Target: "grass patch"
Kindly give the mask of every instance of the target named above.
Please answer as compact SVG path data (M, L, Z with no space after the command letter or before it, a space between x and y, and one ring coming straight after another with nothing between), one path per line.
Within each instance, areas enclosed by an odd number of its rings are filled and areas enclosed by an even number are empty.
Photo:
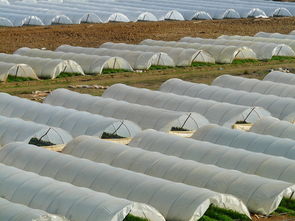
M116 134L112 134L110 133L104 132L101 137L101 139L121 139L125 137L122 137Z
M103 69L102 74L110 74L114 73L127 72L131 72L129 70L121 69Z
M192 67L208 67L220 65L218 66L227 65L229 64L219 63L211 63L197 62L193 62L192 65ZM256 63L260 61L253 59L236 59L230 64L241 64L252 63Z
M137 217L130 214L129 214L125 217L124 221L148 221L148 219Z
M40 140L36 138L32 138L29 142L29 144L31 144L37 146L52 146L56 144L50 143L52 142Z
M211 63L197 62L193 62L192 65L192 67L198 67L209 66L207 67L212 66L219 65L221 64Z
M236 59L231 63L234 64L238 64L253 63L257 63L258 61L259 60L251 59Z
M278 213L286 213L291 216L295 216L295 200L288 199L284 198L281 203L277 210L276 209L275 214Z
M178 127L173 127L172 126L171 131L190 131L184 128Z
M25 77L20 77L8 75L7 82L20 82L29 81L36 80L31 78Z
M247 216L236 212L231 210L228 210L216 207L211 205L204 215L200 220L201 221L232 221L236 220L243 221L250 221L250 220Z
M148 69L151 70L163 70L172 68L174 67L168 66L154 65L153 65Z
M63 72L59 74L56 78L61 78L70 77L77 76L81 76L81 73L73 73Z
M273 56L271 60L276 61L280 61L291 60L295 60L295 57L281 56Z

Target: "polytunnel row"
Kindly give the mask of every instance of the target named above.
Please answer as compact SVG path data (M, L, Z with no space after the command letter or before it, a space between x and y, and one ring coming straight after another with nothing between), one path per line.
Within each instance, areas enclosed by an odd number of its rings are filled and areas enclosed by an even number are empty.
M269 81L263 81L256 79L252 78L250 79L237 76L227 75L222 75L218 77L212 82L212 85L236 90L240 90L250 92L254 92L262 94L273 95L275 95L281 97L286 97L295 98L295 85L292 85L275 82Z
M98 48L80 47L76 47L68 45L60 45L56 50L57 52L61 52L83 54L102 56L115 56L124 58L125 60L129 62L129 63L133 69L149 69L152 65L167 66L175 66L175 64L171 57L161 51L154 52L150 51L138 51L122 50L116 49Z
M72 136L67 132L59 128L51 127L42 124L38 124L30 121L26 121L19 118L13 118L5 117L0 115L0 146L3 146L9 143L14 142L18 142L33 143L36 145L44 145L48 142L47 144L56 145L61 144L65 144L72 140Z
M183 48L192 50L193 49L206 52L213 57L217 64L218 63L231 63L236 59L257 59L255 52L251 49L246 47L238 47L230 45L229 46L225 45L215 45L209 44L191 43L181 42L171 41L160 41L147 39L139 43L143 46L136 46L136 48L149 47L156 47L156 46L160 47L164 47L179 48L177 49ZM207 62L208 64L208 61L202 61L201 59L201 62ZM199 60L195 60L196 63Z
M243 47L247 47L251 49L256 53L257 59L263 60L267 59L271 59L274 56L295 56L295 53L292 48L287 45L283 44L268 43L262 42L257 42L238 40L216 39L193 38L191 37L185 37L180 40L180 42L197 43L202 44L223 45L227 45ZM195 44L190 44L193 45Z
M133 71L133 69L148 69L154 65L174 67L175 64L172 58L167 54L160 51L156 52L151 52L108 49L96 49L73 47L64 45L59 47L56 51L44 50L39 49L21 48L15 51L14 54L0 54L0 69L1 73L0 77L0 81L5 81L10 76L37 79L53 79L65 73L77 75L78 74L83 75L88 74L92 75L101 74L108 70L113 71L117 70L122 71ZM184 52L182 55L184 59L186 55ZM69 48L75 48L75 50L66 49Z
M295 74L293 73L289 73L278 71L273 71L271 72L265 76L263 80L286 84L295 85Z
M45 58L56 59L71 60L77 62L81 67L86 74L101 74L103 71L103 69L118 69L132 71L134 70L132 68L127 61L122 58L113 56L114 57L108 56L99 56L82 54L55 52L48 50L35 49L25 48L20 48L13 53L16 54L31 57Z
M252 132L260 134L264 134L282 138L287 138L295 140L295 135L294 137L295 131L295 124L285 121L281 121L275 118L270 117L266 117L256 122L250 130ZM293 116L295 115L294 113Z
M6 81L9 76L13 77L17 77L20 76L25 78L38 79L38 78L35 72L29 65L25 64L18 64L12 63L0 62L0 81Z
M236 148L243 149L254 152L258 152L270 155L279 156L295 160L295 151L294 128L293 131L293 137L281 136L279 135L286 133L282 127L282 126L291 126L282 121L279 122L273 118L265 118L253 125L253 128L248 132L238 130L234 130L216 125L207 125L202 127L197 131L194 134L191 138L198 140Z
M0 68L3 70L0 77L0 80L5 81L9 75L20 77L28 77L33 79L44 78L54 79L63 73L80 74L102 74L105 69L132 71L138 69L145 70L155 66L166 66L170 67L179 66L191 66L194 62L211 63L231 63L237 59L270 59L274 56L295 56L293 49L287 45L269 42L258 42L222 39L206 39L186 37L177 42L173 41L168 41L144 40L138 45L108 42L103 44L98 48L76 47L68 45L59 46L55 51L25 48L21 48L15 51L13 55L7 54L0 54Z
M0 199L0 219L2 220L17 221L40 221L44 220L49 221L67 221L67 219L66 218L55 215L49 214L46 212L41 210L35 209L30 208L21 204L15 203L13 203L5 199L1 198Z
M254 42L258 42L271 43L287 45L293 49L294 51L295 49L295 41L291 39L283 39L273 38L253 36L241 36L237 35L231 36L224 35L219 37L218 38L218 39L235 40L249 41Z
M4 198L12 203L18 203L36 210L30 212L39 213L43 213L39 209L52 214L57 214L61 216L79 221L97 221L98 219L108 221L117 220L121 221L129 214L139 217L147 218L150 220L156 220L160 221L165 219L155 209L150 206L143 204L126 200L121 198L117 198L110 195L85 188L78 187L65 182L61 182L48 177L40 176L35 173L28 172L9 166L0 163L0 175L1 179L0 190L1 197ZM54 217L49 221L60 221L60 219Z
M177 1L169 2L165 0L148 2L120 1L113 2L99 1L88 1L86 2L66 1L59 2L39 1L32 2L22 1L13 1L9 4L2 4L0 10L1 24L7 26L38 25L71 24L91 23L112 22L147 21L174 20L190 20L225 19L236 18L259 17L276 17L293 16L295 13L295 7L287 3L270 3L266 4L256 3L250 7L246 2L235 4L231 2L221 2L217 1L219 8L214 4L203 1L197 3L193 2L185 2L185 4L180 4Z
M0 115L15 118L20 118L24 120L46 125L48 126L60 128L68 132L71 136L75 137L81 135L88 135L102 137L107 134L117 135L121 137L132 137L141 130L139 126L132 122L125 120L121 120L109 117L105 117L71 109L49 105L31 101L27 99L20 98L4 93L0 93Z
M76 61L70 60L55 59L45 58L34 58L26 56L22 56L15 54L8 54L0 53L0 68L5 71L2 73L7 73L10 75L18 77L26 77L34 79L42 78L49 79L54 79L62 73L74 73L84 75L84 73L80 65L75 62ZM26 66L17 66L20 64L26 64ZM10 70L8 65L11 65ZM13 66L10 64L12 63L15 65ZM4 63L11 63L7 64Z
M158 91L154 91L147 89L137 88L121 84L115 84L110 87L103 93L102 97L125 101L131 103L150 106L158 108L181 112L195 112L200 114L207 118L209 122L227 127L231 127L237 122L243 122L245 121L253 123L260 119L271 114L262 108L258 107L251 107L239 105L235 105L207 100L198 98L193 98L185 96L180 96L170 93L166 93Z
M143 129L148 129L150 128L161 131L168 132L174 129L179 128L186 130L193 131L209 123L208 120L201 115L196 113L184 113L145 106L126 102L108 98L103 98L96 96L81 94L64 89L57 89L47 96L43 103L51 104L51 105L74 109L81 111L86 111L95 114L103 115L104 116L133 121Z
M94 138L85 136L81 136L66 145L62 153L73 155L77 157L84 158L97 162L103 163L129 170L146 174L152 176L170 180L174 182L184 183L193 186L201 187L223 193L231 194L241 199L252 212L267 214L275 210L280 200L286 186L281 181L277 181L247 174L236 171L224 169L220 167L196 162L197 161L184 160L177 157L170 156L156 152L152 152L142 149L115 143L108 141L98 140ZM241 183L246 186L250 186L252 190L246 193L242 190ZM263 195L260 191L264 191Z
M237 105L254 106L261 107L270 112L273 116L282 120L287 120L291 122L295 122L295 117L294 113L295 107L295 100L292 98L284 97L280 97L272 95L267 95L258 93L248 92L240 90L236 90L213 85L199 84L181 80L182 79L169 79L161 85L160 90L161 91L194 98L211 100L219 102L223 102Z
M132 139L128 145L144 149L150 151L163 153L162 154L175 156L183 159L196 161L200 163L213 165L230 170L236 170L244 173L257 175L262 177L294 183L294 179L295 161L290 159L246 150L222 145L197 140L189 138L185 138L165 133L152 130L145 130ZM291 191L291 197L293 196Z
M24 158L17 157L18 165L15 164L15 160L3 153L5 157L2 162L6 164L26 170L34 172L37 171L29 169L34 167L39 163L28 159L29 154L35 159L36 155L26 151L35 151L39 154L43 150L48 151L37 157L42 165L35 167L43 170L39 174L43 176L52 176L49 174L56 174L55 179L66 182L77 182L73 185L90 188L100 192L106 192L112 195L122 198L128 198L135 202L144 201L148 204L153 205L168 219L186 220L199 219L206 211L210 204L223 208L232 210L249 215L246 206L240 200L229 195L225 195L205 189L197 187L185 186L182 187L175 183L164 184L168 181L158 180L157 184L151 185L152 181L150 178L139 177L135 174L130 174L126 171L120 171L114 168L106 167L102 164L96 166L91 176L98 181L89 180L90 187L80 183L85 183L85 177L71 176L72 181L64 174L72 174L71 171L76 170L77 174L83 174L85 164L89 164L89 168L93 168L95 165L90 162L76 161L74 160L72 165L68 164L61 167L64 163L64 159L59 158L66 156L66 161L69 162L71 158L67 158L66 155L53 155L52 159L48 156L55 153L42 148L38 149L34 146L24 146L24 143L13 143L2 148L3 152L8 146L7 153L12 154L16 153L12 147L18 146L24 152L20 153ZM8 179L5 185L9 186L9 182L13 182L14 186L24 182L28 185L26 186L21 186L14 191L20 192L19 195L12 193L12 199L8 195L3 196L13 202L21 203L33 208L37 207L25 203L33 201L21 196L21 192L26 191L31 183L23 180L20 181ZM14 128L7 123L5 127L9 128L7 134L12 130L19 126L18 133L13 132L13 134L19 134L22 129L26 129L30 130L29 125L37 127L39 125L29 122L25 122L19 119L10 119L3 117L0 119L7 122L14 122L18 123ZM44 192L39 190L41 184L47 188L47 184L44 184L43 177L37 177L31 181L36 183L30 190L27 196L35 198L33 191L37 191L39 195L48 194L42 198L48 197L49 192ZM42 209L49 212L53 212L65 216L69 218L77 216L73 210L69 210L64 207L60 210L48 208L44 206ZM161 220L156 212L143 206L134 206L134 210L139 207L147 209L150 214L149 220ZM288 194L290 188L287 183L285 187L281 190L277 197L273 198L275 202L280 201L282 195ZM54 203L60 204L69 200L69 196L62 194L59 199L54 199ZM26 115L34 115L32 109L37 109L32 104L36 102L31 102L21 98L23 102L27 101L32 106L30 113L26 113L21 117L27 120ZM17 111L16 109L11 110L16 107L12 105L8 108L6 106L1 114L6 112ZM84 213L74 220L91 220L94 218L85 219ZM54 111L48 106L42 106L50 112ZM0 189L7 192L3 183ZM131 214L140 215L140 211L135 211ZM86 202L79 201L81 207ZM25 177L29 176L20 172L16 173L21 174ZM126 215L129 213L125 209L123 214ZM131 194L130 187L134 189L133 194ZM168 189L176 193L173 195L170 191L166 192ZM23 104L22 108L27 109L28 107ZM56 167L49 166L51 162ZM72 201L78 200L80 195ZM115 179L108 175L113 174ZM183 204L187 205L184 211ZM122 181L119 185L117 179ZM77 195L72 189L71 193ZM51 182L51 184L56 186L57 184ZM147 214L143 210L141 214ZM46 115L40 116L39 114L38 119ZM115 214L119 217L124 215ZM3 95L1 101L5 100ZM12 176L16 179L19 179L14 175ZM113 213L109 216L116 216ZM122 180L122 176L127 178ZM125 183L127 188L123 188ZM142 189L138 188L142 184ZM97 201L92 201L92 205ZM47 204L52 204L50 200ZM25 162L21 160L30 160ZM22 197L21 200L16 197ZM77 165L74 169L73 165ZM110 189L110 185L114 186ZM163 186L166 188L161 190ZM54 163L53 159L57 160ZM87 170L87 173L92 173ZM105 173L101 174L102 170ZM99 173L99 176L94 175ZM152 196L155 196L152 201ZM46 169L51 168L50 171ZM149 193L151 197L147 196ZM141 195L145 192L144 196ZM1 129L1 121L0 126Z
M73 198L71 202L75 203L77 199L81 207L76 213L85 211L90 212L94 205L90 209L86 209L83 201L78 200L87 190L89 194L94 191L99 194L126 199L125 202L139 202L139 205L134 205L134 209L138 209L138 211L133 211L140 217L144 217L150 220L163 220L162 215L168 220L197 220L204 214L211 204L224 209L230 209L249 216L248 210L242 201L233 196L215 192L208 189L177 183L162 179L108 165L87 160L64 154L51 151L38 147L21 143L13 143L7 145L1 149L1 162L9 166L12 166L29 172L33 172L42 176L37 184L47 177L53 178L58 182L68 182L66 186L72 188L58 197L66 202L66 196L67 192L72 192ZM110 209L115 208L112 203L106 201L103 206L105 211L114 216ZM75 207L67 203L59 209L74 212ZM282 194L289 194L290 188L293 189L292 184L284 183L285 187ZM101 218L102 215L95 213L91 213L92 217L99 217L99 220L111 220ZM69 218L69 214L58 212L56 214L64 215ZM72 190L73 188L80 189L80 193ZM0 177L5 176L0 169ZM121 218L123 214L118 214L117 217ZM24 172L23 178L28 179ZM25 194L30 198L35 196ZM93 219L80 219L74 220L91 220ZM151 208L155 207L160 213ZM55 207L63 204L54 204ZM97 199L99 203L103 198ZM30 185L27 181L25 186ZM31 180L36 182L36 178ZM13 194L14 198L18 194ZM71 208L71 210L66 210L66 208ZM126 216L129 211L125 211ZM7 195L12 192L8 191ZM76 187L71 187L71 184ZM34 185L35 188L39 185ZM151 205L152 207L144 206ZM78 187L84 187L83 189Z
M250 188L250 183L252 188L248 190L249 193L255 189L255 185L259 186L263 184L267 189L270 192L276 192L275 196L270 194L265 193L265 187L262 192L265 194L263 200L256 198L258 199L253 198L254 196L249 195L250 199L246 196L239 192L238 187L235 193L234 188L231 190L227 190L228 185L221 187L219 190L214 184L219 178L222 182L222 178L214 175L214 180L206 182L202 184L201 179L199 183L186 183L191 186L195 186L199 188L206 188L206 192L209 188L213 191L225 193L229 193L234 195L241 199L249 209L250 207L252 211L256 211L260 213L267 214L271 212L276 209L280 202L283 197L292 197L294 190L294 188L291 183L295 183L292 177L294 167L293 162L289 160L268 155L253 153L248 151L244 152L240 150L227 150L231 148L225 146L215 145L204 142L199 143L195 140L194 146L199 150L193 150L189 153L186 151L190 156L184 155L175 155L178 157L192 160L197 161L202 164L212 164L212 161L217 163L213 163L217 166L214 170L212 168L207 165L202 165L198 164L200 168L204 168L205 167L213 173L213 171L218 174L224 170L223 174L226 173L234 179L238 176L239 177L241 176L246 179L240 182L245 183L249 182L248 188ZM28 156L33 155L31 156L36 156L35 152L31 153L25 153L27 149L39 152L44 149L38 149L35 147L22 144L17 144L19 145L16 151L11 152L8 148L7 152L12 157L14 153L14 159L18 159L20 166L16 166L16 161L9 157L2 160L4 163L9 165L18 167L22 169L31 171L35 172L35 170L31 169L30 163L37 164L37 160L35 161L30 161ZM246 208L241 201L239 201L235 198L231 198L227 195L223 196L224 195L219 195L215 197L212 197L208 205L205 203L205 199L199 204L203 204L194 211L198 211L198 216L196 217L201 217L205 213L204 209L199 209L205 205L207 209L210 203L211 203L222 208L222 204L225 203L225 209L233 209L243 213L247 213ZM74 185L79 185L81 181L77 177L74 173L70 172L73 168L72 163L63 167L62 171L57 173L58 174L52 175L56 179L62 179L59 181L76 182ZM168 135L153 131L150 131L150 134L154 133L154 135L149 138L151 143L155 141L159 137L163 136L165 138L165 142L156 143L154 145L159 147L160 149L163 148L163 151L167 150L166 140L173 143L177 146L182 148L184 147L179 145L181 144L177 144L177 138L173 136ZM64 165L63 162L67 161L68 163L70 158L57 160L54 162L48 162L54 159L57 159L58 154L47 160L49 152L44 152L44 157L41 155L37 158L42 160L43 165L54 165L60 169L60 165ZM162 178L176 182L181 182L185 183L187 181L180 178L175 177L175 173L174 175L166 171L167 173L163 172L165 176L155 173L151 176L155 176L159 178ZM55 105L63 105L64 100L70 100L68 96L63 95L57 96L60 94L55 92L48 97L55 102ZM120 167L124 169L128 169L124 165L128 166L128 164L125 164L124 161L127 162L123 157L126 156L126 160L133 156L121 155L123 161L117 160L119 161L111 161L114 162L118 162L118 164L111 164L111 166ZM154 204L145 201L142 203L146 203L153 206L161 212L165 217L169 215L167 212L165 215L163 211L167 211L167 208L164 208L159 205L158 202L154 202ZM250 175L242 174L234 174L225 170L231 169L239 170L243 173L255 174L261 176L261 177L256 177L256 179L250 179ZM116 188L120 188L119 185L109 190L104 186L106 193L114 194L114 196L122 197L115 194L121 194L121 192ZM86 163L81 163L81 165L75 168L77 174L82 174L85 168ZM44 166L37 167L42 169L38 173L43 176L51 176L44 172L43 174L42 170L46 171ZM285 183L284 189L280 183L275 184L275 179L284 181L289 183ZM207 156L206 160L195 158L188 158L191 156L195 157L202 154L202 156ZM172 149L175 147L171 147L171 151L174 153L170 153L162 152L162 153L170 155L174 155L176 153L176 149ZM207 152L211 145L213 145L211 148L218 151L215 155L211 152ZM112 174L120 174L119 172L115 173L114 169L109 168L110 170L105 173ZM62 90L60 91L68 93L65 93L72 96L77 95L81 95L67 91ZM189 139L180 138L183 139L178 141L185 144L183 145L187 145L186 141L188 140L193 141ZM65 174L72 174L70 179L71 181L67 181L69 180L62 175ZM149 131L145 131L147 132L143 132L143 137L145 138L149 136ZM140 89L133 88L135 93L134 92L133 96L139 93ZM114 181L108 177L109 181L117 185L118 180ZM136 138L131 142L130 146L137 146L137 144L133 144L137 138ZM236 182L231 183L231 186L241 186L235 183L239 181L235 180ZM207 150L198 148L202 145L206 146ZM101 165L102 167L101 171L107 170L105 165ZM79 109L84 106L82 104L80 107L72 106L70 107ZM165 93L150 93L154 95L154 96L159 94L163 95ZM14 148L16 144L6 145ZM141 100L140 96L135 99L134 101ZM272 180L266 181L269 179L260 178L262 177L271 178ZM80 163L73 161L73 165L80 164ZM4 111L11 111L11 107L3 109L9 109ZM90 96L91 100L94 99L99 100L94 97ZM85 100L85 106L90 101ZM140 142L141 140L141 134L138 135ZM129 190L131 184L127 183L128 187ZM116 90L111 93L116 95ZM193 166L198 166L196 161ZM232 109L236 105L230 105ZM179 169L181 169L181 163L179 163ZM84 183L85 177L81 178ZM271 189L270 187L270 183L273 183ZM75 100L68 102L71 105L71 102L74 102ZM164 165L168 161L163 161ZM228 164L227 162L233 162L232 164ZM207 179L212 177L211 176L207 176ZM184 98L183 96L179 96L179 98ZM38 117L40 118L44 117L44 115ZM99 162L104 164L108 162L106 162ZM141 177L137 179L143 180ZM207 186L203 185L207 182ZM159 187L155 187L155 189L159 189ZM140 189L136 191L142 192ZM190 219L186 217L182 219ZM147 91L146 95L150 94ZM195 98L194 102L198 101ZM158 168L159 172L161 171L160 168ZM106 180L105 177L101 180ZM44 109L48 107L43 106ZM220 153L227 153L224 155ZM52 169L56 167L51 166ZM201 106L205 105L204 102ZM256 205L260 202L259 206ZM54 96L54 93L58 94ZM130 105L135 107L136 105ZM54 111L51 108L50 111ZM68 115L71 112L67 112ZM141 143L139 146L141 149ZM243 161L240 159L246 159ZM277 165L281 166L277 168ZM133 172L139 172L138 170ZM201 177L201 173L200 175L197 177ZM91 177L95 177L93 174ZM126 174L121 176L127 176ZM277 185L281 187L279 189ZM234 192L228 192L232 190ZM259 193L258 196L262 196ZM163 203L161 200L161 206ZM56 100L53 99L55 96ZM19 100L24 100L23 98ZM256 122L259 118L255 120ZM176 139L171 139L174 137ZM110 152L107 151L106 154ZM146 175L151 175L150 173ZM187 182L192 182L188 180ZM176 196L175 198L180 198ZM84 97L81 99L84 100ZM75 141L72 143L75 144ZM56 90L59 92L60 90ZM23 116L24 118L27 116ZM255 182L252 180L256 180ZM102 188L101 186L98 188ZM267 116L268 114L264 115ZM113 171L114 173L110 172ZM133 199L127 198L133 200ZM139 200L134 200L135 201Z

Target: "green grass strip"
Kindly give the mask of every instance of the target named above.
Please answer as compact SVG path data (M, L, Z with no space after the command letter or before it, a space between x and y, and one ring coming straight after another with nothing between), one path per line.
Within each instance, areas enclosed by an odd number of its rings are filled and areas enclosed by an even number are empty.
M63 72L61 73L56 77L59 78L71 77L76 76L81 76L81 73L73 73Z
M236 220L243 221L248 221L250 220L247 216L231 210L228 210L216 207L211 205L204 215L200 220L201 221L221 221L219 220L226 221L232 221Z
M234 64L238 64L253 63L257 63L258 61L259 60L251 59L236 59L231 63Z
M136 217L130 214L129 214L125 217L124 221L148 221L148 219L140 218L141 217Z
M56 145L48 141L39 140L38 138L33 138L29 141L29 145L30 144L37 146L49 146Z
M278 61L291 60L295 60L295 57L285 56L273 56L271 60Z
M295 216L295 200L288 199L284 198L281 203L279 207L275 212L276 213L288 213L288 215L293 216Z
M151 70L163 70L172 68L174 67L166 66L157 65L153 65L148 69Z
M207 66L208 67L217 65L221 65L220 64L212 63L198 62L193 62L192 65L192 67L202 67Z
M120 139L125 137L122 137L116 134L112 134L110 133L104 132L101 137L101 139Z
M115 73L126 72L130 72L128 70L122 69L103 69L102 74L110 74Z
M36 80L31 78L25 77L20 77L8 75L7 82L20 82L29 81Z

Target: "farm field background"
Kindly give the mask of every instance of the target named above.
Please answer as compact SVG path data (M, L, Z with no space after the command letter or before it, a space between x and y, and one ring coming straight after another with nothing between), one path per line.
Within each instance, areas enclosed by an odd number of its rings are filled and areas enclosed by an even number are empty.
M103 43L108 42L115 42L132 43L136 44L145 39L166 40L166 41L177 40L187 36L207 38L216 38L222 35L253 35L260 31L269 32L277 32L286 34L295 29L295 17L288 18L248 19L219 20L207 21L183 21L164 22L132 23L82 24L78 25L34 27L0 28L0 51L6 53L12 53L19 48L23 47L38 48L45 48L50 50L54 50L59 46L63 44L67 44L75 46L92 47L97 47ZM261 79L273 69L288 69L290 72L295 73L295 58L283 57L265 61L236 61L231 64L205 64L197 63L190 67L177 67L173 68L163 67L159 68L155 67L145 71L130 72L106 73L94 76L90 75L82 76L65 76L50 80L40 80L18 81L14 80L0 83L0 91L14 95L35 100L36 91L51 91L58 88L67 88L81 93L85 93L95 95L101 95L105 89L86 88L92 85L109 86L118 83L122 83L132 86L153 89L157 90L164 81L173 78L179 78L188 81L207 84L211 84L212 80L221 75L227 74L245 77ZM274 217L265 218L261 217L253 217L253 220L265 220L269 221L282 220L295 220L294 217L284 216L277 216L275 213ZM218 220L218 218L214 219L209 216L210 218L204 216L203 221L209 221ZM277 213L284 213L284 205Z
M295 17L287 18L249 19L218 20L210 21L158 22L136 23L133 22L127 23L89 24L59 26L33 27L9 28L0 28L1 51L7 53L11 53L21 47L42 48L53 50L60 45L65 44L88 47L97 47L101 44L108 41L130 43L138 43L145 39L168 40L178 40L183 37L187 36L209 38L215 38L221 35L253 35L260 31L271 32L288 33L294 29L295 25ZM262 61L217 65L198 65L193 67L170 68L158 70L150 70L142 72L130 72L113 73L94 76L77 76L61 78L50 80L1 83L1 91L20 96L31 98L32 92L40 90L50 90L71 85L99 85L108 86L119 82L134 86L156 89L167 79L175 77L194 82L210 84L213 79L222 74L240 75L246 77L253 77L261 79L272 69L283 68L287 68L291 70L295 67L294 59L287 59L280 60ZM98 95L102 93L101 89L75 89L76 91Z

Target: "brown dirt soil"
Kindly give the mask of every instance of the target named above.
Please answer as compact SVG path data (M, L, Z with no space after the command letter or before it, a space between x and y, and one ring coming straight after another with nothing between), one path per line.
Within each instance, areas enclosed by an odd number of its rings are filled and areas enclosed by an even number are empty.
M259 31L287 33L295 29L295 17L291 18L250 19L221 20L207 21L162 22L124 23L90 24L59 26L28 27L14 28L0 28L0 52L11 53L21 47L32 47L54 49L62 44L68 44L80 46L86 46L97 47L102 43L110 41L114 42L137 43L147 38L165 40L176 40L186 36L196 36L210 38L214 38L224 34L231 35L235 34L242 35L253 35Z

